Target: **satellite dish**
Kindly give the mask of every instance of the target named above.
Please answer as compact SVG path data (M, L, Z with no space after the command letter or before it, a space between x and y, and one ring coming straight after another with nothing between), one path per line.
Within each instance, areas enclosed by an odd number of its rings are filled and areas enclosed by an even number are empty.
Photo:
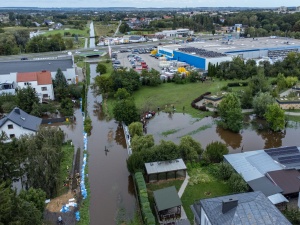
M68 52L68 55L71 56L72 54L72 52Z

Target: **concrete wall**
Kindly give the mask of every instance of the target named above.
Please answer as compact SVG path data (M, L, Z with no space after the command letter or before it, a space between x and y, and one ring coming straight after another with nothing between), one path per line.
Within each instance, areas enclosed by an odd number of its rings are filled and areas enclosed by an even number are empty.
M277 102L281 108L286 110L289 109L300 109L300 102L290 103L281 103L277 101Z
M226 57L210 58L208 58L206 59L205 70L208 70L208 64L210 63L214 65L218 63L219 65L221 62L228 61L232 61L232 56L228 56Z
M18 138L22 135L29 134L35 134L35 132L21 127L18 125L8 120L5 124L4 123L0 130L5 132L6 133L8 138L10 139L10 135L13 134L14 134L16 138ZM13 127L11 130L10 128L9 130L8 125L12 125Z

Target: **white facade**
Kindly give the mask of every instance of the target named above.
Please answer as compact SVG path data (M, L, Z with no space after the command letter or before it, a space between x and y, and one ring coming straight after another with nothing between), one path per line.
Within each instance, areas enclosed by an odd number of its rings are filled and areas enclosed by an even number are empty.
M206 214L203 209L202 207L201 209L201 224L199 225L211 225L211 224Z
M16 124L9 120L2 125L1 130L2 131L4 131L9 139L8 141L10 141L13 137L18 138L22 135L28 134L28 135L37 133L34 131L29 130L19 126L19 125Z
M188 29L178 29L176 30L164 30L161 32L155 33L155 35L162 35L168 37L181 37L190 35L194 34L194 31L192 31Z
M208 70L208 64L210 63L214 65L218 64L216 63L220 64L222 62L228 61L232 61L232 58L234 57L230 56L226 56L228 57L224 57L210 58L206 58L205 63L205 70Z
M54 96L53 85L51 84L47 84L39 85L37 81L29 81L27 82L18 82L18 87L21 88L26 88L29 86L31 86L36 92L39 98L40 102L42 102L44 98L45 99L49 100L54 100Z
M62 72L64 75L69 85L70 84L75 84L76 82L76 76L75 67L73 68L68 68L68 69L64 71L62 69ZM55 79L55 74L56 76L57 71L53 71L53 73L51 70L51 75L52 79Z

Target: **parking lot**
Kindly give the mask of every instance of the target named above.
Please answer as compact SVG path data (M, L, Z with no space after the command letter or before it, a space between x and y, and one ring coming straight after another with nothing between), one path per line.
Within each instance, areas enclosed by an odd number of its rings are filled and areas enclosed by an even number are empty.
M160 73L161 71L161 70L158 65L159 65L159 60L154 58L155 57L151 57L149 53L145 53L147 54L135 54L142 58L143 61L147 64L149 69L153 68L154 69L159 71ZM132 68L132 64L130 62L127 57L128 55L132 55L132 53L131 52L127 52L125 53L118 53L117 56L117 60L120 61L120 62L123 67Z

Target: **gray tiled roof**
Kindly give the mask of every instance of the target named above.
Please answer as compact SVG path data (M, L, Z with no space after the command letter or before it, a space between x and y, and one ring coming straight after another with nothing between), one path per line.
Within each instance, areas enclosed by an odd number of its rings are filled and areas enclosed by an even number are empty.
M0 75L11 74L9 73L16 72L34 72L38 71L47 70L53 72L57 71L59 67L62 71L66 71L66 69L74 67L73 66L73 62L71 57L70 57L66 59L48 60L24 60L4 62L0 62L0 66L1 70L0 71Z
M15 107L9 114L0 120L0 126L1 128L4 123L9 120L18 125L26 129L33 131L37 131L42 121L42 119L28 114L22 110L17 107Z
M292 225L271 202L265 196L262 192L258 191L259 192L253 192L237 194L228 196L224 196L215 198L207 199L200 200L200 205L205 212L212 225L274 225ZM222 213L222 202L230 199L238 199L238 205L232 209L225 213ZM199 214L200 212L199 201L192 206L193 212Z

